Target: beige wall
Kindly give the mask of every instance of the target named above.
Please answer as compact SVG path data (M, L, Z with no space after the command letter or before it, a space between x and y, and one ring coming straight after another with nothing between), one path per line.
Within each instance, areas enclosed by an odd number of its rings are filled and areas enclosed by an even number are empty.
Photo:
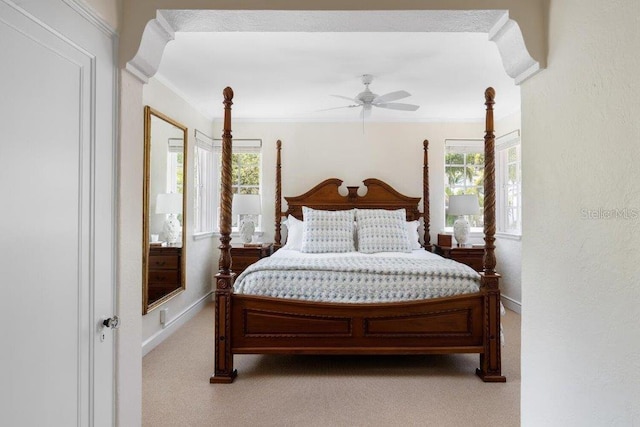
M524 199L522 355L522 422L526 426L632 426L640 423L640 273L640 217L604 219L597 209L616 209L640 212L640 173L638 167L640 156L640 87L637 76L640 65L640 33L637 29L640 5L637 0L602 2L598 0L564 0L551 3L549 67L522 86ZM583 209L594 210L596 218L584 219Z
M169 335L162 326L159 317L161 308L168 308L167 323L171 322L183 315L196 303L212 291L214 248L217 244L213 237L196 240L193 239L194 225L194 156L195 142L193 130L197 129L210 136L213 125L211 121L198 112L187 102L157 80L153 78L143 87L143 103L150 106L187 127L187 152L185 169L187 178L184 187L187 199L185 217L186 224L183 231L186 235L185 253L186 257L186 290L142 317L142 342L145 346L143 350L147 352Z
M342 179L345 185L360 185L364 194L363 180L367 178L380 178L404 194L418 197L422 196L423 139L429 139L430 173L432 239L442 229L444 222L444 203L440 195L444 194L444 138L483 138L484 123L366 123L364 131L361 123L259 123L237 122L233 126L233 138L263 138L263 196L270 207L274 205L275 181L275 142L279 139L283 142L282 155L283 196L295 196L303 193L324 179L333 177ZM271 207L262 217L266 225L265 238L273 238L274 211ZM221 123L216 123L215 135L221 134ZM483 95L479 94L479 108L483 109Z

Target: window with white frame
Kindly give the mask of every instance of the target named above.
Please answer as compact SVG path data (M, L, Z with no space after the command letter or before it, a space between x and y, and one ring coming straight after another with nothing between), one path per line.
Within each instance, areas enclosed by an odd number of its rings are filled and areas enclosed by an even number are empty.
M182 138L168 138L167 172L167 193L178 193L183 194L183 182L184 172L183 168L184 162L183 155L184 157L184 142Z
M215 174L214 147L214 139L195 129L194 178L194 213L195 233L212 233L216 224L215 215L217 208L214 189L216 188L217 175Z
M522 208L521 185L521 143L519 131L514 131L496 139L496 154L497 216L496 214L498 232L515 235L521 235L521 222Z
M449 196L469 194L477 195L480 208L480 214L467 216L472 231L481 232L483 227L483 219L482 208L484 204L484 145L483 140L465 139L456 140L450 139L445 141L445 229L451 231L457 217L448 214Z
M232 162L232 194L254 195L261 196L261 153L262 141L259 139L233 139ZM237 232L239 225L244 220L248 220L253 221L256 225L257 231L261 229L262 214L243 214L234 212L232 219L232 230ZM220 166L221 141L216 139L215 144L218 160L217 164Z

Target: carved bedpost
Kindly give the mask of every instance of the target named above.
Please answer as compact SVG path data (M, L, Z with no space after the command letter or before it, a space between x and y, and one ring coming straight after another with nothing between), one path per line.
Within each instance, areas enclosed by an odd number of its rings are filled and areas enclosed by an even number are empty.
M275 242L275 248L279 248L281 245L281 219L282 214L281 207L281 202L282 198L281 193L281 139L276 142L277 153L276 164L276 177L275 200L275 234L274 238Z
M429 251L431 250L430 239L430 212L429 189L429 176L428 153L428 149L429 141L425 139L423 143L424 154L423 169L423 209L424 231L424 248Z
M484 191L484 228L485 240L484 271L487 274L494 274L496 262L495 251L495 237L496 225L495 206L496 202L495 187L495 139L493 113L493 106L495 103L495 90L490 87L485 90L486 120L486 130L484 140L485 148Z
M234 92L230 87L226 87L223 92L224 100L224 124L222 138L221 171L220 216L220 246L219 271L216 275L214 351L215 367L214 375L210 379L210 383L229 383L233 381L238 372L233 369L233 355L231 351L231 295L235 274L231 270L232 261L230 251L231 247L232 215L232 179L231 175L232 161L231 108Z
M496 207L495 170L495 140L493 110L495 95L495 90L489 86L485 92L486 117L485 148L484 191L484 222L485 248L483 272L481 274L481 289L485 295L485 326L484 353L480 355L480 368L475 372L486 382L505 382L506 378L501 374L500 303L499 275L495 271L496 262L495 249L496 218L495 211Z

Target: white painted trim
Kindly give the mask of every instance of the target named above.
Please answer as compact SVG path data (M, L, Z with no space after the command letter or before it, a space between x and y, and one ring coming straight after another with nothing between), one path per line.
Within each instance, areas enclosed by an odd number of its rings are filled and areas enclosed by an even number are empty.
M194 241L201 240L214 237L217 235L219 238L219 233L214 231L208 231L206 232L202 232L194 233L192 237Z
M96 11L89 5L80 0L61 0L66 4L82 16L93 25L108 36L112 37L118 33L109 23L96 13Z
M139 79L143 83L147 83L149 78L155 75L159 66L165 46L170 41L174 39L174 32L165 19L158 17L150 21L146 25L138 52L135 57L126 64L126 69Z
M517 241L521 241L522 239L522 235L520 234L515 234L503 232L496 232L494 237L501 239Z
M156 347L182 326L191 319L209 303L213 294L212 290L192 304L164 325L163 329L154 334L142 343L142 353L143 357Z
M505 307L506 308L519 314L521 314L522 310L522 303L518 301L503 294L501 297L502 302Z
M521 30L517 22L511 19L501 19L489 30L489 40L496 43L500 54L503 60L503 65L506 72L509 76L513 78L516 84L520 84L540 70L540 64L529 55Z
M440 27L432 27L427 31L438 32L486 32L489 40L496 43L506 72L518 85L541 69L539 63L529 55L520 26L503 11L495 22L490 21L495 18L495 11L477 10L472 14L464 10L442 11L413 10L409 11L288 11L266 10L259 11L233 10L164 10L157 12L156 18L148 22L143 33L139 50L134 57L126 64L126 68L144 83L157 72L164 48L168 42L174 38L174 32L213 31L299 31L307 32L321 31L370 31L371 27L383 31L425 31L425 20Z

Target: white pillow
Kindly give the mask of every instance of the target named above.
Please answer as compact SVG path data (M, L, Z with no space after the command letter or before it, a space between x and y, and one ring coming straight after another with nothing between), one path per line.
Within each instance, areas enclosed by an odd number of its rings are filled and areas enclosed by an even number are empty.
M358 251L364 253L391 252L411 252L412 246L409 241L409 236L406 223L406 209L395 210L375 209L356 209L356 217L358 232Z
M418 249L422 249L421 245L418 231L419 225L418 219L413 221L407 221L406 224L408 236L410 243L411 249L415 250Z
M287 238L286 243L283 247L283 249L294 250L300 251L302 246L303 222L291 215L289 215L286 220L287 232Z
M353 234L354 228L354 210L329 211L312 209L303 206L303 227L301 251L307 253L332 253L351 252L355 251L354 238Z

